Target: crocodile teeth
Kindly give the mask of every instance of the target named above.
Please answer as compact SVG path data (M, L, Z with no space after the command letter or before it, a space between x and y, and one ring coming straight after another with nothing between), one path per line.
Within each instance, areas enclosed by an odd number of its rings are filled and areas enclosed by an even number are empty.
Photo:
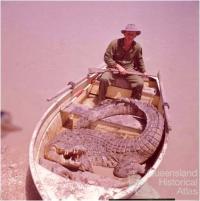
M67 161L63 155L61 155L61 160Z

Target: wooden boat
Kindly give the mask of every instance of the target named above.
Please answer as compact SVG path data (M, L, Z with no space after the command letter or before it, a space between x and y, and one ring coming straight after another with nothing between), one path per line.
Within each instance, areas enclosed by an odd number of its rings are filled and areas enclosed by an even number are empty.
M148 76L145 80L141 101L148 102L154 105L162 114L165 120L165 124L162 139L156 151L153 155L147 162L147 169L144 175L132 179L135 180L128 186L124 188L105 188L101 186L93 185L68 179L54 173L49 169L42 165L40 161L44 156L44 146L57 136L59 132L65 129L69 129L69 124L65 123L71 121L70 130L74 126L80 117L68 109L73 105L76 104L86 107L93 108L95 105L95 99L98 94L98 86L99 82L98 79L101 73L91 73L76 83L70 82L70 86L58 93L56 97L61 94L57 101L53 103L40 120L34 130L30 145L29 154L29 163L32 176L35 185L42 199L47 200L58 200L62 199L67 200L98 200L103 195L109 195L112 199L128 198L136 193L143 185L154 173L162 161L167 148L168 134L171 129L169 124L168 111L169 106L165 100L159 72L157 76ZM139 133L137 128L132 128L131 133L129 127L125 125L121 125L117 123L112 123L104 121L99 121L95 124L94 129L109 130L133 137L137 136ZM110 99L116 99L122 97L131 97L131 90L126 88L122 88L115 84L115 86L109 86L106 97ZM97 171L96 174L102 174Z

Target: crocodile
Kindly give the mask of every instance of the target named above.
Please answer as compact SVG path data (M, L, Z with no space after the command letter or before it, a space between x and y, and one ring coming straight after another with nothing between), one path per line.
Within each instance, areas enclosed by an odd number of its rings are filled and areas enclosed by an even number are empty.
M78 120L76 129L67 129L63 131L49 143L45 147L44 158L57 163L68 169L68 172L74 172L78 171L83 172L88 171L92 173L94 171L92 166L100 166L114 168L113 172L114 176L121 178L126 178L129 176L136 174L145 174L145 163L147 159L151 157L156 150L161 140L164 128L164 119L161 113L152 105L139 100L125 98L125 99L107 101L107 102L90 110ZM120 114L127 115L135 115L145 119L145 124L138 138L125 138L117 134L98 130L94 130L90 128L91 124L96 121L111 116Z

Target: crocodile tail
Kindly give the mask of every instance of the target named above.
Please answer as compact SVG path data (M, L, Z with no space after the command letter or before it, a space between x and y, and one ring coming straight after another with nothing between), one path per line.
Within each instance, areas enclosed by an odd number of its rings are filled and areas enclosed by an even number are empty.
M158 146L161 140L164 127L164 121L163 117L159 111L152 105L141 101L132 99L124 98L124 99L108 101L104 104L88 111L88 115L81 117L77 123L77 128L85 128L89 127L91 123L111 116L118 115L133 115L142 116L146 121L146 125L143 131L137 139L132 139L130 147L131 151L136 151L142 154L149 156L153 154ZM125 143L126 145L126 141L122 141Z
M153 105L139 101L138 102L134 102L134 104L136 104L141 111L143 111L146 116L146 125L143 131L139 137L135 140L133 142L134 146L138 148L137 149L138 153L141 153L147 156L149 156L153 154L157 148L161 140L164 128L164 119L162 115Z

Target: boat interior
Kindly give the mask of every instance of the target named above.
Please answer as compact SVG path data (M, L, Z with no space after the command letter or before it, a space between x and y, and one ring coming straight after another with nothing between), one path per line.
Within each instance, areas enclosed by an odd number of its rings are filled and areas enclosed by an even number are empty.
M45 122L46 124L43 131L45 132L41 140L40 146L38 150L40 150L37 156L39 163L45 166L45 163L41 162L44 158L44 153L45 145L52 141L61 132L66 129L72 129L76 128L78 119L81 117L81 113L83 113L95 107L97 101L99 84L98 75L97 77L84 81L74 88L71 92L67 97L68 101L67 105L64 104L57 108ZM90 129L98 130L102 130L108 132L118 134L124 138L134 138L138 137L144 128L145 121L142 117L131 115L118 115L110 117L95 122L90 125ZM151 78L150 77L145 79L141 100L148 103L153 104L162 114L162 101L160 95L159 83L157 77ZM107 91L106 98L109 99L117 99L123 97L130 98L132 92L128 84L122 80L118 79L113 85L109 86ZM96 172L98 173L100 169L96 168ZM152 162L147 162L151 165ZM107 171L100 171L101 173ZM66 103L67 101L63 102Z
M86 111L95 107L98 99L98 95L99 83L98 79L94 79L96 80L91 84L85 87L85 89L81 90L81 94L77 96L77 97L70 106L63 110L61 112L62 125L67 128L71 129L76 128L76 123L80 117L78 113ZM136 137L140 134L143 129L141 123L144 123L142 117L131 115L118 115L111 117L100 120L96 122L91 125L91 129L96 129L114 132L127 137ZM153 79L147 78L149 79L145 79L144 86L141 99L142 101L147 102L154 105L158 110L162 111L159 88L157 80L152 78ZM118 99L124 97L131 98L132 91L129 86L127 82L122 79L118 79L113 85L109 86L107 91L106 98L109 99Z

